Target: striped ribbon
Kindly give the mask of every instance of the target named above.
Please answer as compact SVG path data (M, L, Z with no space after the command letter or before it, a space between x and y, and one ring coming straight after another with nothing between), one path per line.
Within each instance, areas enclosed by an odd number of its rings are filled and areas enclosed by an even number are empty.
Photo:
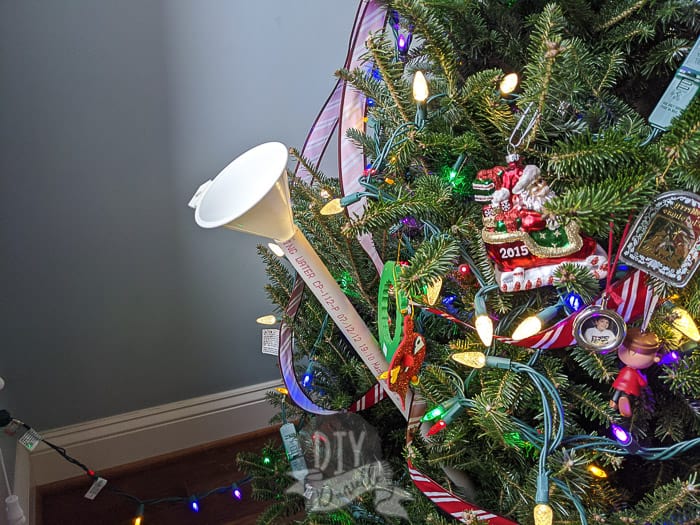
M295 317L300 306L305 286L304 281L296 274L289 302L285 309L285 318L280 325L278 361L284 383L293 402L307 412L319 415L329 415L337 413L337 411L325 409L316 404L313 400L309 398L299 383L294 369L293 340L292 327L286 321L287 317L292 321Z
M359 181L364 172L365 160L363 152L348 138L346 133L349 128L364 129L365 106L366 102L364 95L343 82L342 90L339 135L339 178L344 195L364 190ZM362 3L358 12L359 18L353 37L346 61L346 69L352 69L361 66L361 57L366 51L364 44L371 33L384 29L386 18L386 13L383 7L375 0L369 0ZM358 240L373 262L379 273L381 273L383 263L376 249L371 234L367 233L358 236ZM367 199L363 199L358 202L349 206L346 210L350 219L363 214Z
M455 495L424 474L414 468L410 460L408 460L408 469L410 477L414 483L421 491L428 498L445 512L458 521L465 523L473 523L473 517L490 525L518 525L517 523L506 518L484 510L474 505L465 502Z
M283 380L289 396L292 401L306 412L319 415L329 415L338 413L339 411L326 409L316 404L306 393L300 384L294 369L293 342L293 334L291 326L287 323L286 319L292 322L297 315L302 299L305 288L304 281L296 276L288 304L285 310L285 321L280 324L279 341L279 349L278 360ZM386 397L386 391L377 383L347 409L351 412L356 412L370 408Z
M345 135L348 129L364 129L365 100L363 95L349 86L344 80L339 79L315 120L308 134L301 152L302 156L308 159L311 166L318 167L326 151L333 133L338 128L339 181L344 195L364 190L359 181L364 171L365 159L363 152ZM371 32L383 30L385 24L386 14L382 6L375 0L362 0L359 5L349 42L344 68L351 70L361 65L361 57L366 50L364 43ZM376 249L371 234L358 235L358 240L380 274L384 264ZM362 200L345 208L350 220L363 214L366 200ZM314 178L299 162L295 169L295 175L308 184Z

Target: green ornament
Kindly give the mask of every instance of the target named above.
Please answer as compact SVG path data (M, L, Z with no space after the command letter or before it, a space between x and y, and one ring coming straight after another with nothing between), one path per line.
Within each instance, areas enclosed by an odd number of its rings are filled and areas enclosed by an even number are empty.
M404 313L408 307L408 298L404 293L399 291L396 285L396 276L399 269L394 261L386 261L381 275L378 293L378 316L377 321L380 346L388 362L390 362L400 343L403 336L403 321ZM394 331L392 336L389 324L389 316L388 309L390 297L390 289L393 289L396 306L395 316L393 325Z

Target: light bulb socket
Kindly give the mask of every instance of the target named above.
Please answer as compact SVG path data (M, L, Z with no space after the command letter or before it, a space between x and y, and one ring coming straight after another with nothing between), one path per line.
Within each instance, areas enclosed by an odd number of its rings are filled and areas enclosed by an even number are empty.
M563 305L560 303L547 307L536 315L541 321L545 325L549 324L556 318L560 311Z
M486 366L488 367L502 369L510 370L512 362L511 359L494 356L486 356Z
M538 504L548 504L549 500L549 472L540 472L537 478L536 489L535 502Z
M359 201L363 196L368 195L366 192L355 192L340 198L340 205L344 208L355 203Z
M461 403L456 403L452 406L451 406L443 416L442 419L446 424L450 424L464 409Z

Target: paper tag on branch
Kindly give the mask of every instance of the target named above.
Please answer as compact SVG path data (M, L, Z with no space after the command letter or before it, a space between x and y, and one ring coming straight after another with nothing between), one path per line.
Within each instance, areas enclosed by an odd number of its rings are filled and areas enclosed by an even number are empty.
M262 329L262 353L276 356L279 355L279 329Z

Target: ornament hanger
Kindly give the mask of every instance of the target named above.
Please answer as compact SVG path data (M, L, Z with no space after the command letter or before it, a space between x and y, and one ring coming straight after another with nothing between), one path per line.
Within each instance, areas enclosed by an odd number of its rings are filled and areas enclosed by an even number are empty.
M521 114L520 118L516 124L508 140L507 152L510 155L516 154L516 150L521 146L533 128L540 115L539 110L535 109L527 124L518 138L518 133L523 125L528 114L534 108L534 104L532 101Z

